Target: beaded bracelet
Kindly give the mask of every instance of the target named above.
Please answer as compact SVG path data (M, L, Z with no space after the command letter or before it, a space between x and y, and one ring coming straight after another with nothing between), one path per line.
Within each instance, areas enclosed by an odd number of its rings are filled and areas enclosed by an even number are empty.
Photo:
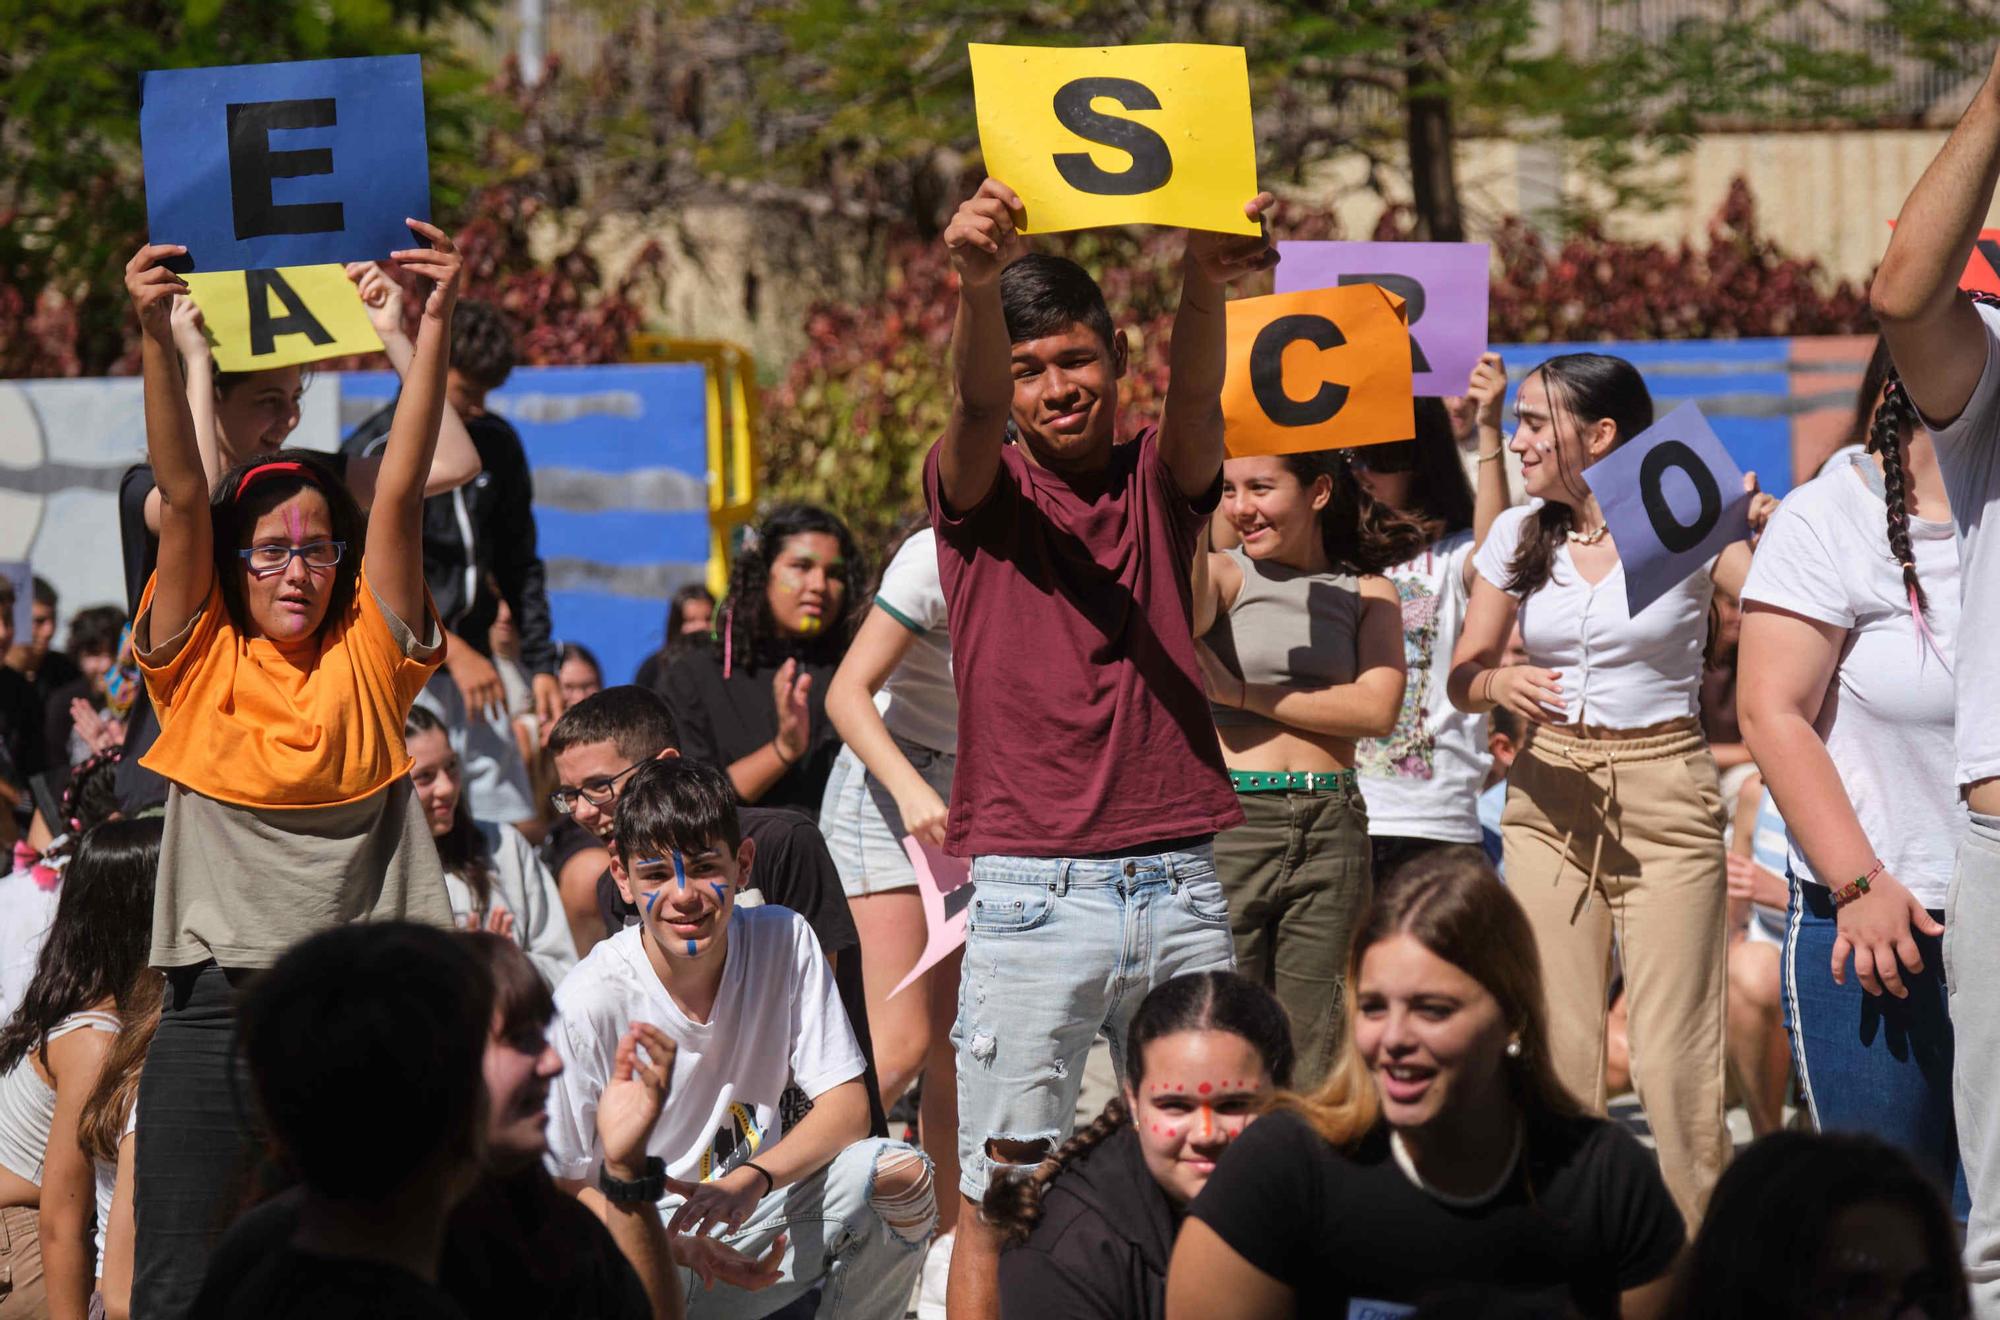
M1878 859L1870 870L1845 887L1834 892L1832 896L1836 909L1845 907L1870 891L1871 882L1883 872L1885 864Z

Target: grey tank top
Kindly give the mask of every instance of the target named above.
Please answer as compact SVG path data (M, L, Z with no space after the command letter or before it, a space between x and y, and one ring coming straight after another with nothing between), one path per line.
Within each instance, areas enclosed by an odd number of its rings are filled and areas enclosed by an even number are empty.
M1247 682L1320 688L1352 683L1357 677L1356 639L1362 605L1358 579L1352 574L1314 573L1253 559L1238 547L1226 551L1242 572L1242 586L1227 613L1218 617L1204 640L1224 665ZM1252 712L1212 705L1217 726L1269 725L1276 722Z

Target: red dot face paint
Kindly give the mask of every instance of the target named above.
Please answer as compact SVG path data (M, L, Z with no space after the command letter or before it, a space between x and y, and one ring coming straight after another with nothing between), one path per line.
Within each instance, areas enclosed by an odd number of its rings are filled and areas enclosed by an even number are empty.
M1203 1095L1207 1095L1211 1093L1213 1089L1211 1083L1204 1082L1199 1084L1197 1089L1199 1094Z

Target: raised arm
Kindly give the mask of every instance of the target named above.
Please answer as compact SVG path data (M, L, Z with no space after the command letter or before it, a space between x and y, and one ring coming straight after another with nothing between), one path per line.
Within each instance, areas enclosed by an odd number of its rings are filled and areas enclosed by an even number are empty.
M209 480L199 449L171 324L173 302L188 295L186 283L158 262L186 251L179 245L143 246L126 266L126 285L142 327L142 367L148 454L159 498L159 558L146 638L137 639L146 650L179 633L207 598L213 581Z
M398 403L376 478L367 531L366 564L370 583L385 608L420 635L424 635L425 586L422 550L422 508L426 476L432 464L444 407L451 316L463 267L450 237L426 222L410 220L411 230L429 242L429 248L405 249L392 255L396 265L433 281L422 314L411 371Z
M377 262L358 262L347 265L346 274L354 282L391 365L400 380L407 380L417 352L404 327L404 290ZM425 479L425 496L444 494L475 479L481 471L481 460L464 423L447 399L441 415L435 451ZM346 472L349 487L364 510L373 505L383 454L351 458Z
M948 811L946 803L909 761L889 731L873 698L905 656L916 634L877 604L869 611L826 691L826 712L838 733L872 775L891 791L906 830L921 841L943 847Z
M1848 629L1753 602L1746 607L1742 623L1737 702L1744 738L1794 838L1800 841L1815 872L1840 883L1869 874L1878 860L1831 756L1814 726L1848 640ZM1844 982L1850 947L1857 976L1867 993L1907 997L1898 963L1913 973L1923 970L1922 960L1912 935L1912 926L1934 936L1942 930L1896 878L1884 871L1872 878L1868 894L1839 909L1831 975L1837 983Z
M1976 311L1957 289L2000 177L2000 81L1991 70L1947 141L1905 202L1870 290L1871 305L1912 402L1926 419L1940 426L1956 419L1970 401L1985 365L1988 340Z
M1158 443L1161 456L1183 494L1191 499L1201 496L1214 482L1224 457L1223 417L1220 397L1226 370L1227 337L1224 290L1229 283L1273 267L1279 259L1267 230L1255 237L1199 231L1188 232L1183 267L1183 288L1169 343L1169 383L1162 409ZM1245 215L1260 221L1276 202L1271 193L1261 193L1245 205Z
M1010 341L1000 300L999 277L1004 267L1024 250L1013 217L1023 209L1017 194L995 179L987 178L973 196L960 206L943 237L961 284L952 340L953 404L940 449L939 474L944 497L951 513L962 514L982 503L997 477L1013 395Z
M1471 376L1467 393L1475 408L1477 475L1475 493L1472 554L1466 557L1464 569L1466 587L1470 587L1474 573L1473 560L1497 517L1509 506L1510 496L1504 436L1501 427L1507 380L1505 365L1499 353L1483 353Z

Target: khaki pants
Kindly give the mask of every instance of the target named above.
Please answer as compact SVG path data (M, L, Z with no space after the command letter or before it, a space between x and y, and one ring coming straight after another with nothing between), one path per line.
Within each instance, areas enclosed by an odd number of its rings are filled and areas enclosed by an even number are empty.
M1726 974L1724 816L1715 763L1693 719L1637 731L1534 729L1512 770L1503 826L1506 880L1535 929L1548 1001L1552 1056L1559 1078L1585 1106L1605 1110L1606 1027L1614 932L1624 968L1634 1083L1657 1143L1664 1178L1692 1234L1731 1150L1724 1111Z
M48 1312L43 1263L38 1228L38 1210L33 1207L0 1207L0 1320L27 1320L31 1317L44 1317Z
M1246 823L1217 836L1214 844L1216 871L1228 903L1238 972L1273 991L1290 1019L1296 1054L1294 1087L1308 1092L1325 1077L1344 1033L1343 995L1353 926L1370 896L1371 852L1365 808L1359 790L1239 794Z

